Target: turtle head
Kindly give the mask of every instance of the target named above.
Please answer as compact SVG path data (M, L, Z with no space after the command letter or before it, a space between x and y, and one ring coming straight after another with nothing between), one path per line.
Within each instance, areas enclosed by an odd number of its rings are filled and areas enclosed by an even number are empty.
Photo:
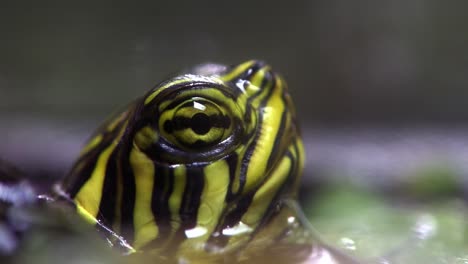
M230 67L215 65L203 65L195 67L189 72L160 83L125 111L104 125L90 141L69 175L60 185L63 193L73 200L82 214L121 235L134 247L140 249L164 248L170 245L180 245L190 238L201 244L221 248L233 243L230 234L234 233L247 240L261 224L269 221L281 200L296 194L304 156L293 105L284 80L264 62L252 60Z

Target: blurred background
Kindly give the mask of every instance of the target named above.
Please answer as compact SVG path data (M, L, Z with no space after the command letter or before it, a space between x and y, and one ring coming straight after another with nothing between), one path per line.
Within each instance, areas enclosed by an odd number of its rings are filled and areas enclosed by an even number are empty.
M307 213L321 234L339 248L363 258L380 257L384 259L422 261L439 259L451 263L468 263L466 211L468 172L468 88L468 21L466 1L404 0L383 1L303 0L299 1L207 1L199 2L153 1L123 4L111 2L86 5L82 3L5 1L0 8L0 156L15 164L40 181L54 179L64 174L88 136L102 120L171 74L195 64L206 62L233 64L252 58L265 60L285 76L296 104L307 148L307 165L304 177L304 194L301 198ZM417 250L399 250L414 238L425 243L418 256ZM372 227L372 223L387 222L396 216L404 221L398 225ZM365 228L355 224L365 221Z

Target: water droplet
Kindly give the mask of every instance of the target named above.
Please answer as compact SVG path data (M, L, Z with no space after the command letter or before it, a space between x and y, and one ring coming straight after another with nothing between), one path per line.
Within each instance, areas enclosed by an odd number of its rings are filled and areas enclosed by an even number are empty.
M202 236L207 233L207 229L206 228L201 226L198 226L191 229L185 230L185 234L187 238L194 238Z
M431 237L436 233L437 229L437 222L433 216L429 214L423 214L419 216L413 229L417 238L423 240L425 240Z
M241 235L239 234L249 233L253 231L254 230L250 227L241 222L240 221L237 225L231 228L226 228L222 230L222 234L228 236Z
M354 240L351 239L347 237L344 237L340 239L340 242L343 247L344 248L350 250L354 250L352 251L356 250L356 246Z

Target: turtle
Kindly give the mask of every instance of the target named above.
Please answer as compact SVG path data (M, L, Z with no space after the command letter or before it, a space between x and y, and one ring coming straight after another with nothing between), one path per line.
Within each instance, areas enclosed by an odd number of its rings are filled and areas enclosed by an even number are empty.
M0 167L0 252L10 260L17 260L12 253L18 250L32 228L40 226L66 233L66 237L86 234L86 239L80 240L61 259L70 261L74 252L89 254L80 247L97 248L113 257L98 262L199 263L248 263L255 262L300 263L317 259L324 255L341 263L355 263L339 254L331 254L322 247L303 214L297 200L305 154L295 108L285 80L268 64L259 60L250 60L231 66L210 63L198 65L160 82L141 97L133 101L122 111L108 119L91 136L68 173L46 192L40 193L16 170L4 162Z

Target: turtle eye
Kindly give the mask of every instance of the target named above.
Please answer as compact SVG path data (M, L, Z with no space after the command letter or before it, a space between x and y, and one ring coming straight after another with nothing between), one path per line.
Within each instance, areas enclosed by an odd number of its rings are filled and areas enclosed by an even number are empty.
M232 131L232 119L230 114L224 107L204 98L196 97L183 101L174 108L163 111L159 120L159 129L164 137L171 142L181 147L190 149L211 147L221 142L229 136Z

